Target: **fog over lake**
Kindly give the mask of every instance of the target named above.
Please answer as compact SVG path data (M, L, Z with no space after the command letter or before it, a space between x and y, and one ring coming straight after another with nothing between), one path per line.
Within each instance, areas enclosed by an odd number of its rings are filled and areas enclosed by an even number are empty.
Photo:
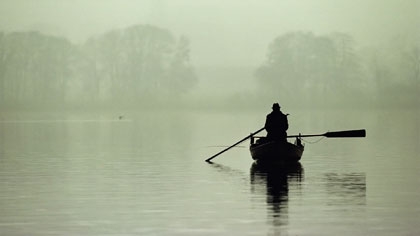
M38 0L2 0L0 4L0 190L0 235L338 235L418 235L419 198L420 86L420 1L338 0L301 1L139 0L76 0L72 1ZM305 150L299 164L281 171L256 165L251 158L248 139L214 159L212 165L203 161L261 128L274 103L279 103L289 122L288 134L322 134L329 131L366 129L366 138L304 138Z

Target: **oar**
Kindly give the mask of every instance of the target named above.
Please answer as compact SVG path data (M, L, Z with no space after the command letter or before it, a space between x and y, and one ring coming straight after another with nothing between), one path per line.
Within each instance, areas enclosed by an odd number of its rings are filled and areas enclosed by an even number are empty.
M265 129L266 128L263 128L259 129L260 130L254 132L232 145L216 154L209 158L204 161L209 162L214 158L228 150L241 143L246 140Z
M303 135L295 135L287 136L288 138L299 137L309 137L324 136L328 138L338 138L357 137L366 137L366 131L365 129L361 129L359 130L353 130L339 131L327 132L323 134L319 134Z

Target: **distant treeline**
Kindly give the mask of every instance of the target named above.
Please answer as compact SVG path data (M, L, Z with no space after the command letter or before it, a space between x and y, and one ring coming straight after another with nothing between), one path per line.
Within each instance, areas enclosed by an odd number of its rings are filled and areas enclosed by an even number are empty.
M258 87L242 92L236 92L230 96L219 96L216 91L212 91L212 97L196 96L190 97L187 92L192 90L198 79L190 62L189 53L189 41L184 37L176 38L167 30L148 25L137 25L124 29L114 30L89 39L84 44L74 44L64 38L46 35L36 32L0 33L0 106L13 109L70 107L81 108L131 108L158 107L162 104L178 107L194 107L233 108L259 107L277 101L290 107L344 107L371 106L416 107L420 106L419 92L420 74L420 41L397 37L389 46L360 47L350 35L341 33L317 36L310 32L291 32L279 36L269 45L266 60L254 73Z
M176 96L187 91L196 83L197 79L189 60L189 42L185 37L175 38L169 31L148 25L138 25L121 30L114 30L99 36L91 38L81 45L73 44L66 39L42 34L38 32L0 33L0 104L4 107L14 108L70 106L86 105L91 106L102 106L128 104L136 105L149 103L162 97Z
M309 32L291 32L278 37L269 45L266 62L256 71L259 87L259 97L269 99L276 96L286 104L300 104L300 106L351 107L411 107L420 106L420 41L402 37L394 39L391 44L385 47L372 47L358 48L352 36L342 33L333 33L329 35L317 36Z

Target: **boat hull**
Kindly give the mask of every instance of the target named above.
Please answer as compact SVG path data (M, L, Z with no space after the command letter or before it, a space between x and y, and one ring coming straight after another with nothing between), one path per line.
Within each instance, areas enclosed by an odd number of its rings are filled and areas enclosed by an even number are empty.
M262 143L255 143L250 145L250 150L252 158L258 163L277 163L286 164L295 163L299 162L302 156L304 150L304 146L300 144L293 144L288 142L274 141L269 141Z

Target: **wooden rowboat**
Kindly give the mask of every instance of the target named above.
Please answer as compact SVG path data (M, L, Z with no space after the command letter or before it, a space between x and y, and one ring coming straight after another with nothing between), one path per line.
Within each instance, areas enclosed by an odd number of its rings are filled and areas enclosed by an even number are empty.
M288 164L295 163L299 162L302 156L305 147L301 144L301 140L297 137L294 144L284 141L267 140L266 138L259 138L255 143L253 138L251 138L250 150L252 158L258 163L267 163Z

